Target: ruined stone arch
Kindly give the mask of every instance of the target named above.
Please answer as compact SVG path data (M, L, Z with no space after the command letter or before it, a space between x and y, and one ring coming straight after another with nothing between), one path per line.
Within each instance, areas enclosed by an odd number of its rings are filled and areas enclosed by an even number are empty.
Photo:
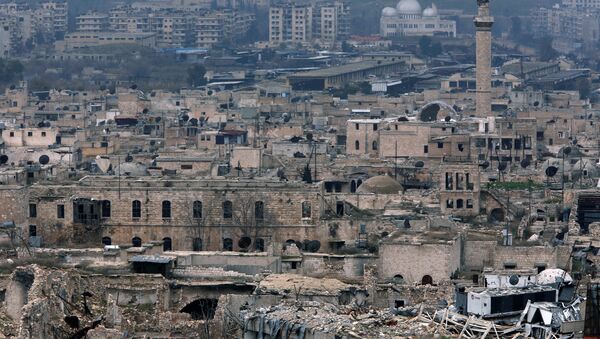
M429 122L437 121L446 117L439 117L439 112L443 109L449 111L450 118L457 120L461 117L459 115L456 111L452 106L447 103L442 101L437 100L428 103L422 107L419 111L418 116L418 121ZM437 110L434 109L437 107Z

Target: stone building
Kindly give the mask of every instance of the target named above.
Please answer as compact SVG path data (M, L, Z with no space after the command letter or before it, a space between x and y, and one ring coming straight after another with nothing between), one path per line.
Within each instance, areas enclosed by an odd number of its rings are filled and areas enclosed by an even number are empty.
M442 19L435 4L423 10L420 4L417 0L401 0L395 8L387 7L382 10L380 22L380 34L384 37L411 36L435 36L456 37L456 21Z
M42 244L76 243L85 239L94 244L107 243L138 246L151 241L169 239L174 250L263 250L271 244L281 244L287 241L300 243L305 240L326 243L327 232L318 227L322 208L318 186L266 180L228 180L208 179L204 180L148 179L137 179L122 177L93 177L89 176L72 185L39 184L29 187L29 207L28 224L42 240Z
M479 215L480 209L480 181L479 166L470 164L462 164L458 165L444 164L442 172L440 176L440 206L442 215L465 216L475 216Z

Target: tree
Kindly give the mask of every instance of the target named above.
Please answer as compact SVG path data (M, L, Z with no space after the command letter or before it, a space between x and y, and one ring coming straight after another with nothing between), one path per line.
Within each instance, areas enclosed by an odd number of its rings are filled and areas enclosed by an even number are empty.
M341 47L343 52L348 53L356 52L355 51L354 46L353 46L346 41L343 41Z
M419 40L419 48L421 55L431 57L433 57L437 56L443 52L443 49L441 43L437 42L433 42L432 38L427 36L421 36Z
M189 70L187 71L188 79L188 83L191 87L195 87L202 86L206 84L205 73L206 75L206 70L204 66L197 64L196 64L187 69Z
M552 45L553 39L550 37L543 37L538 41L537 46L538 55L539 55L541 60L544 61L549 61L554 59L558 57L559 53L554 49Z

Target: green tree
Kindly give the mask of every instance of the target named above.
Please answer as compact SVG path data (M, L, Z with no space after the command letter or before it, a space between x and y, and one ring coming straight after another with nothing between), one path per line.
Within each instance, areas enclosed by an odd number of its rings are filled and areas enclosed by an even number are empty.
M187 82L191 87L195 87L202 86L206 84L205 73L206 75L206 70L204 66L197 64L196 64L188 68L188 73L187 71L188 77Z

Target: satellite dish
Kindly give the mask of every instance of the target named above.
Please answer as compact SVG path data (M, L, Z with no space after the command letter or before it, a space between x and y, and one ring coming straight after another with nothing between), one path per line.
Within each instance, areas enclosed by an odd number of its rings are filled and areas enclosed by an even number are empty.
M311 241L310 241L306 244L306 248L308 251L314 253L319 251L321 244L318 240L313 240Z
M133 160L133 156L132 156L129 154L128 154L125 159L125 162L132 162Z
M491 164L487 161L485 161L478 166L482 167L483 169L487 169L490 165Z
M286 123L290 121L291 119L290 115L287 113L283 113L282 118L283 118L283 122Z
M0 164L6 164L8 161L8 156L3 154L4 155L0 155Z
M189 120L189 124L192 126L198 126L198 119L194 118L192 118Z
M449 115L445 117L444 120L446 122L450 122L451 120L451 115L450 117Z
M546 176L550 177L554 177L557 173L558 172L558 168L554 166L549 166L545 171Z
M498 164L498 170L501 171L502 171L506 170L508 165L507 162L503 161Z
M45 165L49 163L50 159L47 155L43 155L39 157L39 163L43 165Z
M564 155L568 155L570 154L572 149L570 149L572 148L568 146L564 148L563 149L563 153Z
M190 119L188 115L186 114L184 114L181 118L182 121L185 122L186 122Z
M156 123L158 123L163 119L160 117L156 117L155 120Z
M509 283L514 286L516 286L519 282L519 277L516 275L511 275L509 279Z
M413 165L417 168L423 168L425 164L424 163L423 161L418 161Z
M575 137L572 141L573 146L574 145L577 145L578 141Z
M523 169L524 169L530 166L530 161L527 159L523 159L520 164Z

